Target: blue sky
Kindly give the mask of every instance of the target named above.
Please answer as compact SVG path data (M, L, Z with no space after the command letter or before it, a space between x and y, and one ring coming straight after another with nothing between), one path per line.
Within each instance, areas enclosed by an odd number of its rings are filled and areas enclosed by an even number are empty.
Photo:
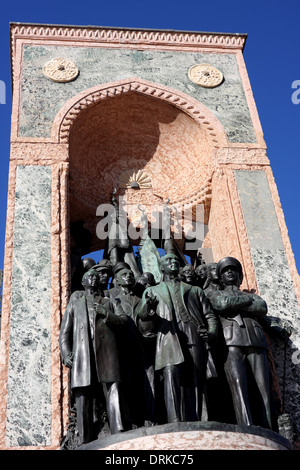
M3 267L9 160L11 103L9 22L50 24L107 26L139 28L168 29L211 32L248 33L244 56L252 88L268 149L268 155L277 185L298 270L300 272L300 233L299 229L300 209L300 64L300 0L273 1L269 0L253 0L249 1L225 0L204 1L200 0L168 0L140 2L136 0L119 1L88 0L84 2L65 0L24 1L14 0L1 6L0 25L0 80L6 84L6 104L0 104L0 259L0 268ZM298 80L299 93L291 86ZM292 99L293 92L295 100L293 104Z

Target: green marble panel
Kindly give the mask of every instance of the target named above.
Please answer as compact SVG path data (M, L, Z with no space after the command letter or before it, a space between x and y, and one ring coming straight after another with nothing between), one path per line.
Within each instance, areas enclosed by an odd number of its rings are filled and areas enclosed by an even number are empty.
M43 46L25 45L21 86L20 126L19 130L20 136L29 137L49 137L53 120L55 116L65 102L80 92L91 87L132 77L136 77L173 88L188 94L202 103L210 109L222 123L230 142L256 142L256 138L241 80L235 54L204 53L173 51L143 51L121 48L74 47L58 46ZM55 57L69 58L75 62L80 72L78 78L68 83L59 83L51 81L43 75L42 70L44 63ZM209 63L220 70L224 76L224 82L216 88L203 88L190 81L188 77L188 71L191 66L202 62Z
M18 166L16 177L13 256L11 314L8 391L7 406L7 446L28 446L47 445L51 444L51 286L51 235L50 231L51 219L51 168L47 166Z
M257 171L253 170L249 171L236 170L235 175L240 198L243 210L244 217L251 246L256 249L283 249L283 244L274 205L265 171Z

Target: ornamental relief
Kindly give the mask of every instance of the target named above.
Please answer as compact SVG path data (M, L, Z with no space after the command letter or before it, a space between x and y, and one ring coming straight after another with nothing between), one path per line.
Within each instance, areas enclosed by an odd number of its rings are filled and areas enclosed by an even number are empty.
M219 86L223 80L223 76L222 72L211 65L206 63L198 64L193 66L189 69L188 76L191 81L196 84L203 87L208 88L213 88Z
M72 60L63 58L54 58L44 64L43 69L43 74L49 79L55 82L59 82L64 83L69 82L78 77L79 71L76 65Z

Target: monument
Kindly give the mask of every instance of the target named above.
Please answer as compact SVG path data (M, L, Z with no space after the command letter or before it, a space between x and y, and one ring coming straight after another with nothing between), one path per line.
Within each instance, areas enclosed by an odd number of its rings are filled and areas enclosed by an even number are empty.
M300 444L299 342L300 324L300 283L269 159L243 56L246 34L25 24L11 23L11 45L13 102L1 329L0 382L2 401L0 411L0 449L187 449L298 449ZM71 341L76 331L76 348Z

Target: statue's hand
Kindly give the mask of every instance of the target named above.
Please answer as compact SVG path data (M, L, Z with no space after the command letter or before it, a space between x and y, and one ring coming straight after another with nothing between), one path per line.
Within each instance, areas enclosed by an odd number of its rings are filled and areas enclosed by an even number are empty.
M148 313L149 315L153 315L156 311L156 308L158 304L158 301L156 297L151 297L147 291L145 295L145 296L147 304Z
M98 314L101 317L105 318L107 316L107 312L105 308L103 307L104 306L98 303L95 303L94 306L97 316Z
M203 326L199 326L197 330L199 335L205 343L207 343L208 346L213 345L216 339L216 334L214 331L210 331L210 330Z
M73 353L69 353L64 359L63 362L66 367L71 368L72 368L73 364L73 359L74 355Z
M207 328L206 328L203 326L199 326L197 330L197 331L199 335L202 339L203 341L208 342L208 332Z

